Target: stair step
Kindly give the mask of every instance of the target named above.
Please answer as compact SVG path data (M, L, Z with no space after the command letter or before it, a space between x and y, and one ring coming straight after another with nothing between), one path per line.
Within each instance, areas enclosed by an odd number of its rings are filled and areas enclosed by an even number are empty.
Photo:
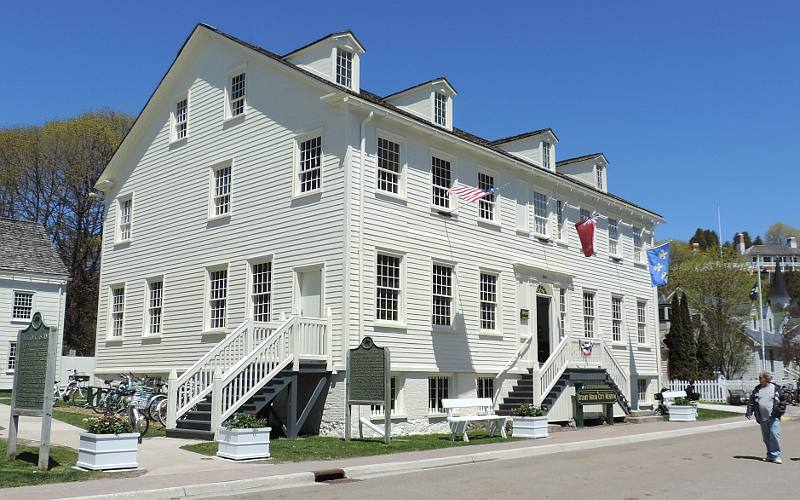
M214 433L206 430L184 429L179 428L175 429L166 429L166 437L184 439L195 439L211 441L214 440Z
M664 420L661 416L653 415L648 415L646 416L625 416L625 422L634 424L651 423L660 422Z
M211 411L190 411L185 414L185 419L192 420L202 420L210 422L211 418Z
M181 429L203 430L210 431L211 425L210 420L192 420L184 419L176 422L177 427Z

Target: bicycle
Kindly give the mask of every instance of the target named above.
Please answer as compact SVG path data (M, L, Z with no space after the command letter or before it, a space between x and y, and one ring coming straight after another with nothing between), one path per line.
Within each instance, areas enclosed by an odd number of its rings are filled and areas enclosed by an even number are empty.
M69 381L63 390L59 389L59 381L54 381L54 390L53 394L54 398L54 405L56 400L60 399L66 402L70 401L72 399L74 401L76 395L81 398L85 398L82 388L78 380L78 369L71 369L67 371L72 372L69 376Z

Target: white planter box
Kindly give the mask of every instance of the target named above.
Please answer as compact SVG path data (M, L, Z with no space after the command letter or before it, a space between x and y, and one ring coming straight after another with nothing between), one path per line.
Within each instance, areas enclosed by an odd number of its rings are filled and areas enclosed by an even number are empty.
M533 438L531 439L546 438L549 436L548 427L548 416L534 417L526 417L512 416L512 436L516 438Z
M217 456L230 459L237 460L264 458L270 457L269 447L271 427L252 429L227 429L221 427L218 432L218 449Z
M78 460L76 466L93 470L104 470L138 468L137 457L139 433L111 434L95 434L81 432L80 435Z
M669 408L669 421L684 421L682 422L696 421L696 410L694 406L681 406L671 405Z

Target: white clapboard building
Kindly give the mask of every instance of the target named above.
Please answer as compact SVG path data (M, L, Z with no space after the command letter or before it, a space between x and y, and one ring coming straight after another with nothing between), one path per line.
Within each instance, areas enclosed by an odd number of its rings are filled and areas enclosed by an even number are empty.
M61 353L67 284L69 273L41 224L5 218L0 218L0 364L0 389L11 389L16 365L16 344L18 332L28 327L35 312L41 312L44 323L58 333L58 353Z
M365 49L352 32L335 33L281 56L202 24L193 31L96 184L106 201L97 337L97 374L111 376L126 371L167 377L171 374L170 434L210 437L218 423L239 410L265 413L290 436L302 432L343 434L346 352L366 336L391 351L394 432L427 432L445 427L441 398L491 396L501 412L528 400L547 405L552 420L570 420L574 380L608 380L620 390L619 413L649 402L658 385L657 303L643 255L662 217L608 192L607 158L600 153L556 162L557 137L550 128L492 141L454 127L459 96L446 78L437 78L382 97L361 88ZM583 257L574 224L597 212L596 256ZM449 193L450 187L497 188L493 195L470 204ZM355 409L354 416L382 420L381 406ZM592 338L590 352L580 352L580 339Z

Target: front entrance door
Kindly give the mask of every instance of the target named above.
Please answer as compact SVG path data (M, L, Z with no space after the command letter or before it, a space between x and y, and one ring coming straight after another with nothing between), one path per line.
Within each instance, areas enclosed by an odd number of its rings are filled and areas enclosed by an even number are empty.
M301 316L319 318L323 317L322 305L321 270L317 269L297 273L299 293L299 307Z
M537 348L538 359L540 363L544 363L548 358L551 352L550 339L550 298L543 296L536 296L536 307L537 311L536 315L537 331Z

